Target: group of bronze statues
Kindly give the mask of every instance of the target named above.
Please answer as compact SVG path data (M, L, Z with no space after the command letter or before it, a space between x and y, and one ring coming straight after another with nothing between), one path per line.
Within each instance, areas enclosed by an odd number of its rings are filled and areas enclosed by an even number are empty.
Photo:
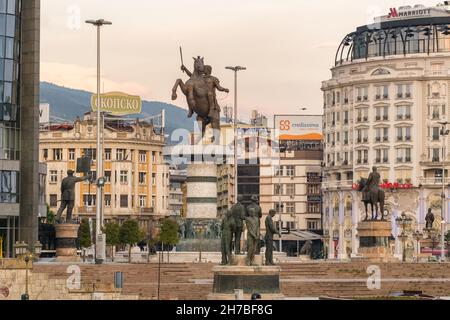
M237 203L229 210L223 218L221 227L222 233L221 245L222 259L222 265L231 265L232 263L233 248L235 255L241 255L241 239L244 228L244 222L247 229L247 265L251 266L255 264L255 255L260 251L260 220L262 217L262 210L258 202L258 196L254 195L251 198L251 202L246 208L243 203L244 197L240 194L237 199ZM281 237L280 231L276 229L273 222L273 218L276 214L276 210L270 210L269 214L266 219L265 224L266 229L265 240L266 252L265 250L266 265L273 265L273 235L278 233Z

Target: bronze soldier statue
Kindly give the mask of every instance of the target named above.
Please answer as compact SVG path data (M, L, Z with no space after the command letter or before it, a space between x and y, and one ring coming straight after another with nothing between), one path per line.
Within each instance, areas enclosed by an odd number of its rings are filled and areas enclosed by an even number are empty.
M243 199L243 195L238 195L237 200L238 202L234 205L233 205L231 209L232 215L234 219L235 224L234 239L234 246L236 256L241 254L241 238L243 230L245 218L246 216L246 209L244 205L242 203Z
M371 203L372 220L377 220L378 216L378 202L380 205L381 216L383 220L383 215L385 200L385 192L379 188L381 177L377 171L377 167L373 167L372 171L369 176L364 186L361 191L363 194L363 201L366 207L366 221L368 218L368 212L367 205Z
M222 265L230 265L232 262L232 237L235 227L234 220L230 210L228 210L222 221L221 230L221 241Z
M74 170L67 170L68 177L64 178L61 184L61 205L57 213L56 223L61 223L61 217L63 212L67 207L66 219L66 223L71 223L72 219L72 213L74 205L75 199L75 185L80 182L85 181L91 178L90 175L80 178L74 176Z
M207 125L211 124L214 131L214 136L212 139L213 142L218 142L218 135L220 132L220 109L216 97L216 90L227 92L230 91L220 86L219 80L211 75L212 67L204 65L204 58L200 57L194 58L194 71L190 72L183 64L181 68L191 78L185 83L180 79L177 80L172 90L172 100L176 100L178 86L186 97L189 109L188 117L192 117L195 111L197 115L197 121L202 129L202 138L204 137Z
M257 207L253 206L248 208L247 213L246 219L247 233L247 265L252 266L254 265L254 261L257 250L260 240L260 220L258 212Z
M431 230L433 227L433 226L435 219L434 215L431 208L430 209L429 207L428 212L425 218L426 224L426 228L427 230Z
M251 201L252 201L247 207L247 215L249 214L249 210L255 210L256 214L256 215L258 218L258 228L260 228L260 220L262 217L262 210L258 202L258 200L259 200L257 195L252 195L251 197ZM260 241L258 241L255 253L258 254L260 253Z
M277 229L275 227L273 222L273 218L276 214L276 211L272 209L272 210L269 211L269 215L266 217L265 224L266 231L265 238L266 251L265 252L266 265L274 265L273 258L273 238L274 234L278 234L281 238L281 232Z

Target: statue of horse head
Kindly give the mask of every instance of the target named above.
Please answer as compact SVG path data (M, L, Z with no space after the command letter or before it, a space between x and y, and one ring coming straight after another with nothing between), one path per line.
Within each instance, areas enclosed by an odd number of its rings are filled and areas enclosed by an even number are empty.
M194 61L194 72L198 74L203 74L204 72L205 67L204 62L204 57L202 57L198 56L197 58L193 57Z

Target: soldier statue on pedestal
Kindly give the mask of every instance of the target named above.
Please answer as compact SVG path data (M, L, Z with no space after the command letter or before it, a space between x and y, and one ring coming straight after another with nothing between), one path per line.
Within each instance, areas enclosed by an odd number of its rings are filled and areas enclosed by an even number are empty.
M72 223L72 212L74 207L75 197L75 185L80 182L85 181L90 179L91 177L90 175L80 178L74 176L74 170L67 170L68 177L64 178L61 184L61 205L57 213L56 223L62 223L61 218L63 211L67 208L66 218L65 223Z
M235 229L235 223L232 215L230 210L228 210L222 221L221 230L221 241L222 265L231 265L232 261L232 236Z
M269 211L269 215L266 217L265 224L266 229L265 240L266 249L265 253L266 265L274 265L273 258L273 238L274 234L278 234L281 238L281 234L280 230L276 229L273 222L273 218L276 214L276 211L272 209L272 210Z
M427 230L431 230L433 227L433 226L435 219L434 215L431 208L430 209L429 207L428 212L425 218L426 224L426 228Z
M245 218L246 216L246 209L244 205L242 203L243 199L244 199L242 195L238 195L237 200L238 202L234 205L232 206L231 210L233 218L235 223L234 238L234 246L236 256L241 254L241 238L243 230Z

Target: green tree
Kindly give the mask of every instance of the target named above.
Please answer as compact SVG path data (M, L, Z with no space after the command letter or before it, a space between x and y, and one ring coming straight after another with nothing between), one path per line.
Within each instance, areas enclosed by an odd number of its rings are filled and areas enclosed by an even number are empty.
M168 261L169 259L169 246L173 246L177 244L179 241L179 227L178 223L174 220L169 218L167 218L162 221L161 230L159 236L159 241L162 243L167 245L168 255Z
M111 256L113 262L114 260L114 247L120 244L120 225L114 222L109 222L104 226L103 231L106 235L106 243L111 249Z
M132 246L138 243L141 239L142 234L137 221L135 220L128 220L124 222L120 228L119 239L120 239L120 243L124 245L129 245L129 262L131 262L131 252Z
M55 219L56 215L55 214L50 208L49 204L45 205L47 206L46 221L47 224L53 224L55 223Z
M85 249L91 247L92 243L91 235L90 233L89 220L85 218L81 220L80 231L80 244L81 248ZM83 249L83 261L85 261L85 252Z

